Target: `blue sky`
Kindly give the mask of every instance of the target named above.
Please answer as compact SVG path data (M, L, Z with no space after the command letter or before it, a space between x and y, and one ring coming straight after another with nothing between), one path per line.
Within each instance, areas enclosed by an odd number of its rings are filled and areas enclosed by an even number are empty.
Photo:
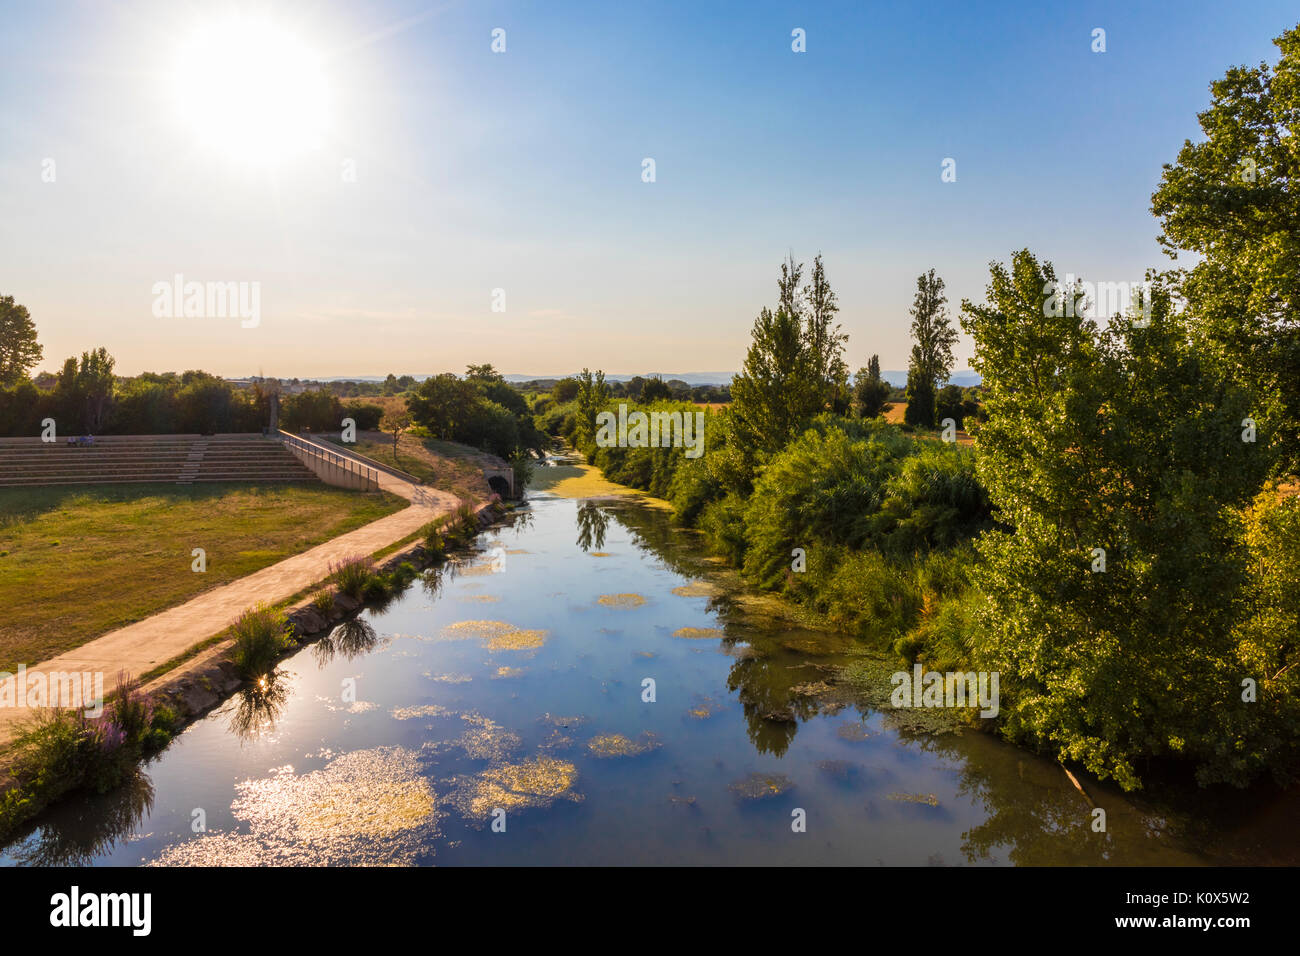
M69 354L105 344L123 372L203 367L220 374L294 376L439 372L486 360L507 372L549 374L590 366L616 373L736 370L757 310L772 303L780 259L821 254L840 300L853 368L877 352L885 368L903 368L908 350L907 314L917 274L933 266L945 278L954 314L962 297L982 299L989 261L1026 246L1086 280L1123 282L1161 264L1149 195L1208 102L1208 84L1233 64L1276 60L1272 38L1300 20L1295 3L1216 3L537 3L294 2L217 3L9 3L0 16L0 289L31 309L52 370ZM231 156L211 145L245 135L238 120L222 129L175 98L188 38L233 11L259 14L320 59L326 124L318 143L276 158ZM260 283L261 317L254 329L220 316L169 318L154 315L152 286L181 272L187 280ZM940 182L943 158L956 159L957 182ZM806 30L807 53L791 52L793 28ZM506 52L491 52L491 30L506 30ZM1090 51L1095 27L1106 30L1106 53ZM643 158L655 159L656 182L641 182ZM493 289L505 289L505 313L492 313ZM42 180L45 160L55 160L55 181Z

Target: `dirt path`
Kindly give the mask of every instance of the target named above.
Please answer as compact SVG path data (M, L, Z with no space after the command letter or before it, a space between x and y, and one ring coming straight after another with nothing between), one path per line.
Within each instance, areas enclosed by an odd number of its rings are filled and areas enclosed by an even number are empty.
M358 554L370 554L404 538L438 516L454 510L459 502L455 496L380 472L380 488L410 500L410 506L238 580L206 592L182 604L125 627L110 632L75 649L27 669L27 675L61 672L102 672L105 695L115 689L120 670L138 676L186 652L190 648L222 631L241 611L261 601L275 604L321 581L327 575L330 562ZM0 706L0 745L11 739L19 722L34 713L26 707ZM115 586L130 587L129 580Z

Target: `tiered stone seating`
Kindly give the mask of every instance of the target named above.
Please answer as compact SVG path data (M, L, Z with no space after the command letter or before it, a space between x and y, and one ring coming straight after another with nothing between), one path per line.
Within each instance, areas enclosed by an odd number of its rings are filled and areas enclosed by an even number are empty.
M0 486L29 486L142 482L254 482L318 481L318 477L278 441L257 435L181 436L97 436L91 446L68 446L64 436L55 443L43 443L37 438L0 438Z

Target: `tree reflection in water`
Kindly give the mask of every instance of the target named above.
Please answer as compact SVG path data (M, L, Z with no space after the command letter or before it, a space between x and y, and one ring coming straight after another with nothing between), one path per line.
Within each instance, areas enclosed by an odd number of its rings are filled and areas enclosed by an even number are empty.
M584 501L579 504L577 511L577 522L579 534L576 543L585 553L594 550L601 551L604 547L606 534L611 514L591 501Z
M437 599L441 594L445 585L455 580L458 574L458 563L454 561L448 561L442 564L432 567L423 572L420 578L421 585L427 595L432 599Z
M313 646L313 653L319 667L323 668L337 656L350 660L375 649L381 639L368 620L354 618L342 622L327 635L316 642ZM428 590L427 579L424 587Z
M154 807L155 792L153 782L143 771L137 770L126 782L108 793L62 802L42 816L41 824L27 837L12 845L10 850L18 864L34 866L83 866L112 851L119 842L131 836Z

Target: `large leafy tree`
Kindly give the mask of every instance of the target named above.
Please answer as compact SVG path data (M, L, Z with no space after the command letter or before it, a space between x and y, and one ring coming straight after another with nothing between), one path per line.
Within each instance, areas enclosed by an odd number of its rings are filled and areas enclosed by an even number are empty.
M1161 242L1173 258L1185 251L1201 257L1199 262L1175 274L1195 322L1193 328L1229 375L1249 384L1255 390L1254 417L1260 421L1262 435L1270 437L1283 468L1295 469L1300 462L1300 25L1274 40L1282 53L1276 66L1234 67L1211 86L1211 106L1198 116L1205 141L1184 144L1175 163L1167 166L1153 199L1152 211L1162 220Z
M81 354L80 361L71 357L65 361L56 385L56 395L61 414L93 434L101 432L107 424L115 391L114 359L103 346Z
M1 296L0 301L0 386L9 387L26 380L30 371L43 356L43 350L38 342L36 328L26 307L16 303L13 296Z
M473 407L480 398L472 382L462 380L450 372L427 377L407 398L407 405L414 421L427 429L436 439L453 440L459 429L465 426L473 414Z
M1233 509L1247 502L1262 475L1265 455L1243 438L1240 424L1250 398L1204 362L1163 287L1153 295L1149 328L1117 315L1105 326L1044 308L1045 290L1056 282L1054 269L1025 250L1014 255L1010 268L993 263L986 304L963 303L962 326L973 336L989 417L980 434L978 472L1005 530L988 533L978 543L983 561L971 573L985 600L980 624L987 666L1002 673L1004 727L1012 737L1042 745L1129 789L1141 785L1139 762L1147 756L1178 756L1195 761L1201 781L1243 781L1269 762L1275 746L1257 732L1263 711L1241 701L1242 659L1233 631L1246 595L1243 553Z

